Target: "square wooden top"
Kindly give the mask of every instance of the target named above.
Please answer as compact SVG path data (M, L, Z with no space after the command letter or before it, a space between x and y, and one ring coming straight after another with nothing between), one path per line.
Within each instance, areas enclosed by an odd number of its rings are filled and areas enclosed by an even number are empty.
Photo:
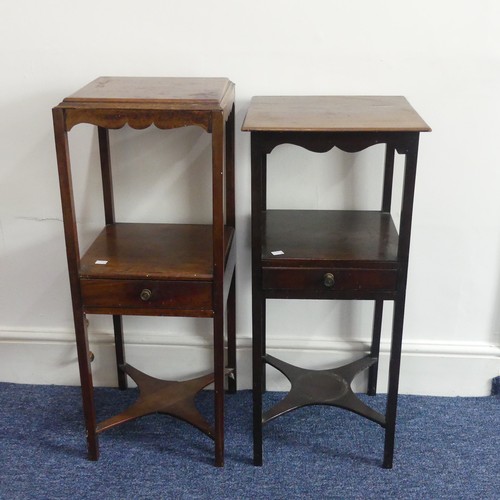
M337 132L422 132L431 130L403 96L285 96L265 97L253 97L242 127L242 131L274 131L281 132L286 131Z
M165 108L194 105L201 108L214 109L223 107L223 101L232 95L234 84L226 78L135 77L99 77L73 94L63 100L63 104L74 106L91 104L108 105L141 105L146 106L151 105L160 106Z

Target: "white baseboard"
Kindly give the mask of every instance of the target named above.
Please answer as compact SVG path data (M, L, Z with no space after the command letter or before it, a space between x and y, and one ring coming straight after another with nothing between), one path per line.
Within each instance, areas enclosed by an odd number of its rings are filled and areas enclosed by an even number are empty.
M450 396L485 396L490 394L492 378L500 375L500 347L482 343L404 342L400 382L400 393L410 394ZM0 381L33 384L79 385L75 342L72 332L12 331L0 331ZM186 337L160 337L156 335L136 334L127 336L127 361L138 368L154 376L181 380L209 371L211 364L211 349L208 341ZM368 351L368 344L363 342L317 341L294 339L268 339L268 353L299 366L320 369L335 366L360 357ZM96 356L92 366L95 386L115 386L116 380L112 334L90 334L90 346ZM238 389L247 389L251 388L251 342L249 337L238 339ZM388 356L389 343L382 343L381 348L378 392L385 392L387 386ZM286 390L289 382L273 368L268 367L268 390ZM360 374L353 386L356 391L363 391L366 384L366 374Z

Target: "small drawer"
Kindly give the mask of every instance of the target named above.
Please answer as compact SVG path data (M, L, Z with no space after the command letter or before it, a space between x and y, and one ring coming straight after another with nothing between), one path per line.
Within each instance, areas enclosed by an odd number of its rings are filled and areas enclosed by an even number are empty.
M135 280L101 279L81 279L81 285L82 297L84 308L93 309L114 309L118 308L129 309L167 309L190 310L212 310L212 282L188 281Z
M320 292L337 291L395 291L397 286L397 269L360 269L296 268L264 268L263 273L263 290L299 290Z

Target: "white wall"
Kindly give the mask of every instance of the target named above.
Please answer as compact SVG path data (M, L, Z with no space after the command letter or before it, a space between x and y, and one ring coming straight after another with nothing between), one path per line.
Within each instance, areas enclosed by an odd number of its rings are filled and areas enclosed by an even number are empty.
M238 130L252 95L307 94L362 94L405 95L434 130L421 136L408 290L402 382L403 392L430 394L488 394L491 378L500 374L500 100L500 3L496 0L397 1L279 0L230 1L90 0L78 3L59 0L13 0L0 2L0 113L0 380L33 383L78 383L50 109L59 101L97 76L227 76L236 83ZM197 130L131 132L126 129L112 133L118 217L124 220L203 220L211 203L203 167L210 158L208 138ZM273 302L269 311L269 346L287 359L311 366L323 366L367 348L372 308L370 303ZM322 157L285 146L270 159L274 173L285 172L280 160L297 176L286 175L287 183L270 182L270 199L275 204L323 207L328 194L336 193L335 204L357 207L377 205L380 170L369 165L382 155L376 147L352 160L336 151ZM164 376L186 376L193 372L185 363L199 363L200 371L209 365L210 320L126 318L129 361ZM249 134L237 133L238 322L241 368L240 387L249 387L250 291L249 213L250 162ZM102 224L95 131L80 125L70 135L77 188L76 197L84 248ZM90 317L91 342L96 355L95 377L98 384L113 384L109 317ZM299 197L289 196L303 187L301 162L311 161L310 187ZM390 324L385 324L384 363ZM276 378L273 387L283 387Z

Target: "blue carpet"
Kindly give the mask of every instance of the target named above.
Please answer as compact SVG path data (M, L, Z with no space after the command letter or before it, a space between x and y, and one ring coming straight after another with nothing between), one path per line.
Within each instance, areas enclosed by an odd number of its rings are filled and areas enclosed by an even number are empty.
M400 396L395 462L394 470L382 470L383 431L379 426L350 413L334 408L318 406L300 409L265 426L264 467L258 468L251 465L251 393L246 390L226 397L226 466L222 469L213 467L213 446L211 440L188 425L161 415L150 416L104 433L101 437L101 459L97 462L87 461L79 388L69 387L17 385L0 382L0 498L5 499L91 499L228 499L293 498L316 499L330 498L423 499L429 498L470 499L500 499L500 397L450 398ZM135 390L96 389L99 418L112 415L114 405L126 406L136 395ZM199 406L206 414L210 411L213 393L206 391L199 396ZM373 406L382 410L385 402L384 396L367 398ZM267 407L283 396L278 393L268 393L265 400Z
M500 396L500 376L499 376L492 379L492 389L491 394L493 395Z

